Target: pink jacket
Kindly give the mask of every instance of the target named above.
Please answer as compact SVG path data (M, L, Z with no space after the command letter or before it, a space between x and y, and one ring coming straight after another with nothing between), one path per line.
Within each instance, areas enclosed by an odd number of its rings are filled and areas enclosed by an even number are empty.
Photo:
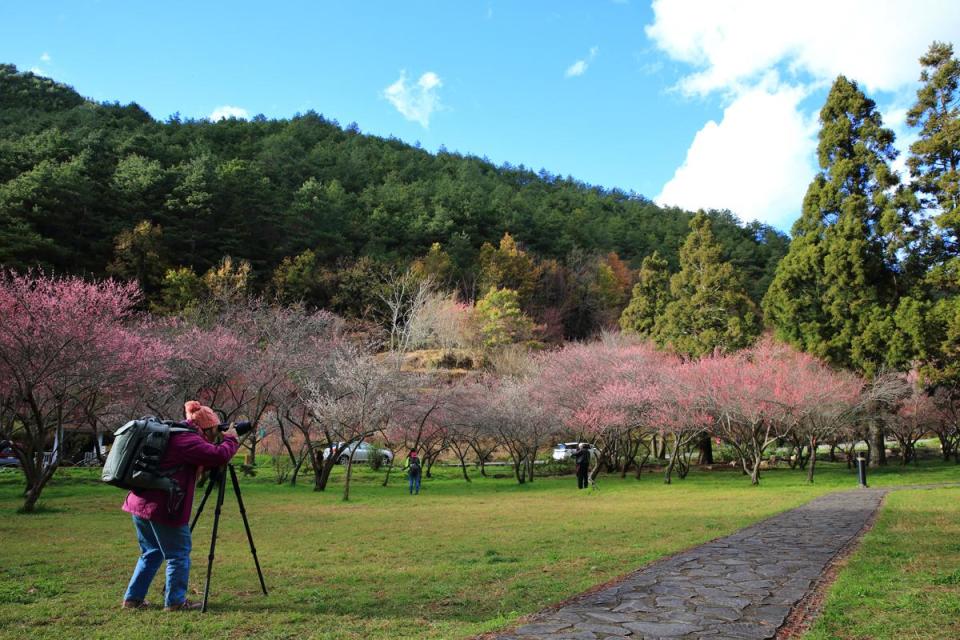
M135 489L128 494L122 507L124 511L151 521L170 526L181 526L188 523L192 509L198 466L211 467L223 466L232 459L239 447L237 439L231 435L227 435L220 444L211 444L198 433L190 432L172 433L160 469L181 466L173 475L184 495L178 509L168 510L169 494L162 490Z

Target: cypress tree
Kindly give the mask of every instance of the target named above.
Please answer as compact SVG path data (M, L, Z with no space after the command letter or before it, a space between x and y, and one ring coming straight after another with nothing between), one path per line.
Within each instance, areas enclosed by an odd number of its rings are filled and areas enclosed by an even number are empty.
M722 260L722 249L713 234L709 218L701 211L690 222L690 232L679 254L681 270L670 278L670 301L655 321L654 338L662 346L669 346L679 353L693 357L709 353L717 349L732 351L748 346L760 334L761 326L755 305L746 294L739 275L730 263Z
M634 285L629 303L622 313L619 322L621 329L626 333L632 333L642 337L651 336L657 317L662 314L669 300L669 274L667 261L656 251L644 258L638 276L638 282Z
M762 304L767 318L779 337L800 348L825 358L835 364L872 374L885 361L887 346L883 341L898 294L897 251L904 246L910 207L889 164L896 158L893 132L884 127L874 102L862 93L856 83L840 75L834 83L820 115L818 155L820 170L809 186L804 199L801 218L794 225L790 249L778 268Z
M923 84L917 94L917 101L907 114L907 124L920 127L920 138L911 145L907 164L912 174L914 187L925 206L936 211L935 222L943 232L948 250L954 256L958 255L958 237L960 233L960 92L960 60L954 57L952 45L935 42L920 60L922 67L920 79Z
M960 352L960 63L949 44L934 42L920 61L922 68L916 104L907 113L907 124L920 128L918 140L911 145L907 164L911 172L912 186L922 204L931 215L933 224L918 261L929 271L925 280L919 283L898 310L898 329L908 347L902 350L906 356L923 361L923 370L928 382L954 386L960 381L960 367L957 356Z

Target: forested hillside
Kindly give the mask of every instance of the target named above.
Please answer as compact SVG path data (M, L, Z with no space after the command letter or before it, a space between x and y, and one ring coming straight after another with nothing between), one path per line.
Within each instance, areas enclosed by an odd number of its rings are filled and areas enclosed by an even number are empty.
M433 249L446 262L442 276L466 298L478 297L485 242L493 252L507 233L537 266L533 288L551 287L570 291L591 289L599 267L618 271L624 295L615 296L622 309L641 259L657 250L674 272L678 267L678 251L688 232L691 212L661 208L639 195L587 185L576 180L444 151L434 154L400 141L362 134L356 125L342 126L313 112L277 120L183 120L175 115L161 123L137 105L99 104L83 99L73 88L0 64L0 265L20 269L38 265L60 272L137 278L150 300L159 301L173 273L203 274L231 255L236 265L248 260L250 286L256 291L277 292L293 271L307 264L315 283L294 288L308 303L355 316L371 312L362 291L365 279L404 268ZM741 225L730 212L710 212L714 233L756 303L760 301L787 246L786 236L760 224ZM566 335L589 332L595 320L563 319ZM583 309L582 300L556 306ZM615 319L620 311L612 309L604 315Z

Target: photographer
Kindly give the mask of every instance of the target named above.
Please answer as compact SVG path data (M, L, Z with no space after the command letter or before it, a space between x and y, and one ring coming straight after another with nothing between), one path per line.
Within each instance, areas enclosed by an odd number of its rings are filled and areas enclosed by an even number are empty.
M589 483L589 470L591 458L591 452L586 443L580 443L575 458L576 470L578 489L583 489L588 487Z
M163 560L167 561L164 611L192 610L201 608L199 604L186 599L190 568L191 533L188 525L199 467L221 467L230 461L240 445L232 428L226 432L221 442L217 443L220 421L216 412L192 399L185 404L186 426L191 427L191 431L173 433L159 467L168 471L181 489L178 497L161 490L133 490L127 496L122 509L131 514L142 553L135 568L122 603L123 608L138 609L149 607L145 599L151 582Z

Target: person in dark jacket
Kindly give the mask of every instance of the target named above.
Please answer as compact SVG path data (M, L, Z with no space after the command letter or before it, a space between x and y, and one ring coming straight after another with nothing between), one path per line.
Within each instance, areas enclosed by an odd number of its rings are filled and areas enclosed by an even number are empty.
M586 443L580 443L574 459L575 459L578 489L583 489L588 487L589 479L588 480L591 455L590 451Z
M419 493L421 482L422 463L418 456L416 450L410 450L404 468L407 472L409 481L409 491L411 495Z
M167 561L164 611L171 611L199 609L201 605L186 599L190 569L191 535L188 523L190 517L199 467L215 468L226 465L235 454L240 445L232 428L225 434L221 442L217 443L219 419L215 411L195 401L185 403L186 424L197 431L173 432L159 468L170 470L182 493L182 499L176 499L164 490L133 490L127 496L122 508L132 515L141 553L126 591L122 605L125 609L140 609L148 607L146 596L151 582L163 561Z

